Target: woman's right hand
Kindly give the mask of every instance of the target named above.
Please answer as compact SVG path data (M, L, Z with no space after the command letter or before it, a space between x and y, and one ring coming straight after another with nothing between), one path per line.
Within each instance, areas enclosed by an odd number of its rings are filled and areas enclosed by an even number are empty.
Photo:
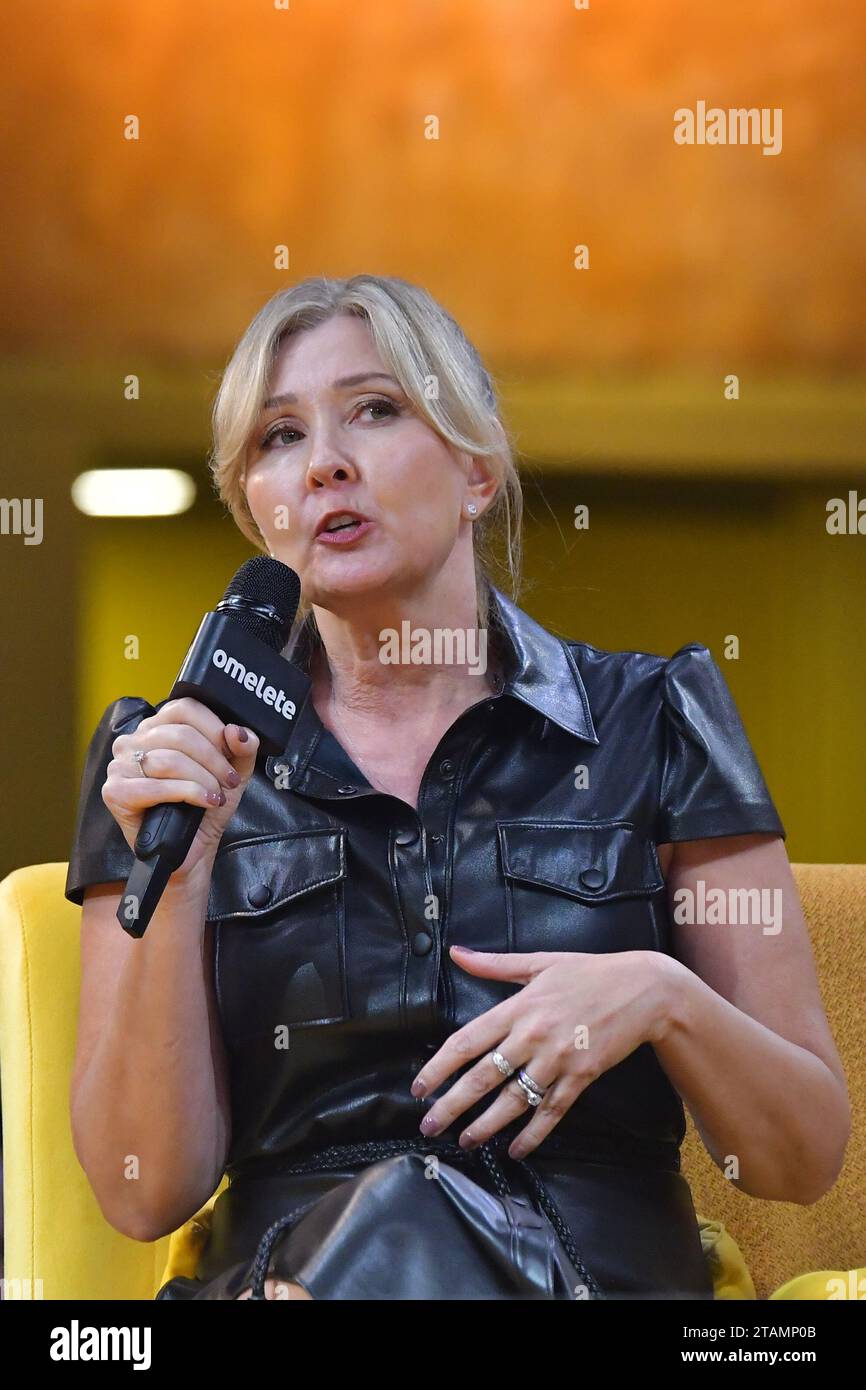
M145 812L152 806L168 802L186 802L206 809L184 863L171 877L172 882L189 879L201 864L211 864L225 829L236 810L254 769L260 742L252 730L244 729L247 741L242 740L238 725L226 723L199 701L189 696L169 701L149 717L144 718L133 733L118 735L112 746L112 757L101 792L104 801L132 850ZM148 752L141 769L132 753L138 748Z

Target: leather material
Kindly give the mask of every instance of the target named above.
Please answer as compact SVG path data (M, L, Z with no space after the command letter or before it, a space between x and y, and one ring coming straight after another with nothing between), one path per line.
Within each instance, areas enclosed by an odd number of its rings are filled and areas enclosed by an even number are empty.
M265 1249L262 1236L275 1212L289 1218L288 1230L277 1238L263 1267L268 1278L297 1282L317 1299L499 1298L581 1299L591 1296L547 1218L535 1210L527 1184L511 1175L511 1193L504 1198L422 1149L354 1172L348 1167L326 1173L237 1180L216 1202L210 1241L195 1278L176 1277L159 1290L158 1299L228 1299L254 1286L255 1262L246 1252ZM654 1298L699 1299L713 1297L712 1278L700 1244L693 1241L695 1217L688 1185L678 1173L635 1167L578 1163L545 1157L534 1164L574 1235L584 1263L601 1285L604 1299Z
M687 1181L676 1171L634 1162L631 1165L576 1162L560 1156L535 1157L533 1165L573 1234L581 1258L608 1297L712 1298L712 1280L698 1239L695 1241L695 1214ZM385 1295L356 1291L351 1264L344 1270L342 1260L369 1233L351 1229L360 1212L357 1203L348 1215L341 1207L359 1173L349 1167L303 1175L272 1174L237 1180L216 1201L209 1243L196 1272L204 1287L191 1281L190 1293L209 1298L227 1296L219 1282L224 1270L241 1270L237 1291L252 1284L249 1252L254 1250L274 1213L297 1214L299 1220L309 1212L317 1214L305 1228L292 1226L292 1235L280 1239L270 1268L277 1276L301 1282L315 1297L376 1297ZM475 1259L457 1260L457 1247L453 1239L445 1243L441 1217L429 1226L455 1298L484 1276L475 1266L482 1251L475 1249ZM413 1251L420 1231L418 1196L406 1184L401 1202L391 1201L390 1221L400 1233L404 1254L411 1241ZM437 1177L444 1165L422 1143L412 1157L424 1165L424 1176ZM312 1230L322 1242L311 1250L312 1264L304 1267L303 1252L293 1243L295 1230L308 1237ZM512 1196L531 1203L528 1184L509 1169ZM547 1234L537 1236L561 1254L563 1268L573 1268L544 1217ZM336 1191L339 1214L320 1199ZM582 1282L579 1275L569 1283L566 1297Z
M551 1299L586 1297L580 1278L548 1220L535 1210L527 1194L495 1195L445 1161L434 1164L422 1153L405 1153L368 1166L358 1175L335 1178L321 1198L300 1208L296 1222L277 1241L262 1273L275 1280L299 1283L314 1299L435 1300L504 1298ZM160 1300L237 1298L244 1288L256 1287L253 1261L237 1261L208 1283L184 1278L173 1279L157 1293Z
M233 1185L216 1203L239 1217L244 1245L281 1213L293 1191L270 1180L296 1158L334 1144L414 1138L427 1105L408 1093L414 1075L450 1033L519 990L519 985L469 976L448 958L447 947L458 942L483 951L671 951L668 900L655 846L668 841L757 832L786 835L723 676L706 646L689 642L668 659L640 651L608 651L552 634L494 589L490 630L506 676L499 695L479 701L452 724L427 764L417 809L372 787L308 702L282 756L261 758L215 860L207 914L216 931L216 992L230 1071L233 1130L227 1168ZM634 1287L633 1260L647 1294L665 1285L707 1288L694 1257L701 1248L686 1183L675 1172L685 1127L682 1103L647 1043L586 1088L554 1130L581 1168L557 1184L562 1200L579 1191L593 1211L569 1204L577 1238L607 1232L595 1255L614 1290ZM93 738L84 777L65 896L80 903L85 885L126 877L133 857L99 795L114 738L156 708L136 696L109 705ZM198 1271L217 1279L240 1246L233 1239ZM301 626L290 655L303 667L309 656L308 631ZM491 1103L488 1095L445 1136L451 1140ZM502 1131L507 1141L524 1126L523 1117ZM248 1208L245 1195L256 1181L260 1200ZM542 1162L547 1140L529 1158Z
M422 1153L410 1153L371 1165L356 1178L337 1185L300 1219L278 1246L271 1264L274 1276L299 1282L314 1298L381 1300L565 1296L579 1281L548 1220L534 1210L525 1196L493 1194L445 1161L431 1167Z

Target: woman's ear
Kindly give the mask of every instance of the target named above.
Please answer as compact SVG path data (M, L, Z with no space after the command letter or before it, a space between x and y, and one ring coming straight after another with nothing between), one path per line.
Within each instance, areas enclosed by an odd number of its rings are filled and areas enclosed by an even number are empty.
M495 497L499 487L499 481L487 460L484 456L467 456L470 462L470 466L467 477L468 491L468 498L476 504L479 513L485 511L491 504Z

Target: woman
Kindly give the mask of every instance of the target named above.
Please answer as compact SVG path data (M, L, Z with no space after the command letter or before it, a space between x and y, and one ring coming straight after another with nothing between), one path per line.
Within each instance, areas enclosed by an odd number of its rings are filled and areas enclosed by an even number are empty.
M667 659L639 651L607 651L547 632L490 581L491 542L500 533L516 590L521 493L490 377L458 326L426 292L399 279L361 275L344 282L313 278L273 297L251 323L228 366L214 407L214 481L245 536L300 574L304 607L286 653L310 674L313 690L283 757L257 758L257 742L194 701L117 700L96 729L85 774L66 897L83 904L81 1018L71 1107L76 1150L108 1221L131 1236L152 1241L190 1218L229 1172L196 1279L173 1279L157 1297L242 1298L713 1297L688 1186L678 1169L686 1100L713 1159L747 1194L811 1204L836 1181L851 1123L844 1074L823 1011L807 932L783 844L785 833L722 675L706 647L689 642ZM170 799L209 806L191 851L141 941L119 930L115 914L143 810ZM703 909L709 900L758 905L756 920L725 925Z

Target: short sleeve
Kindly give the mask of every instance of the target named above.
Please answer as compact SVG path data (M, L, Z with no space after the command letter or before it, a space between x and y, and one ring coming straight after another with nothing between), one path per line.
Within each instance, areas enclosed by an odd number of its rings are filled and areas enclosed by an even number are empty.
M90 741L82 777L75 828L69 859L65 898L79 906L83 905L85 888L89 885L126 879L133 866L134 856L117 823L102 799L101 789L106 779L108 765L112 759L112 746L118 734L133 732L144 718L153 713L155 707L140 697L124 696L110 704L103 714Z
M665 665L662 680L662 696L665 721L665 749L656 842L663 843L757 832L787 837L724 676L706 645L690 643L677 650Z

